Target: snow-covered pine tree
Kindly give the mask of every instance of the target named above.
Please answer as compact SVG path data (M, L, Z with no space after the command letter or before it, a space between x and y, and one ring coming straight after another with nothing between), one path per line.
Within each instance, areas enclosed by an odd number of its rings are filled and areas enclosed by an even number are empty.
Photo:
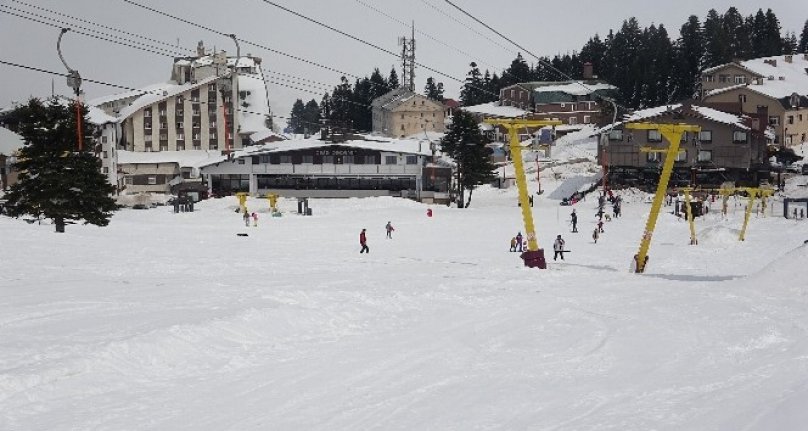
M89 138L95 134L95 127L86 120L86 106L81 106L81 150L78 145L77 116L75 105L66 106L56 98L52 98L47 104L38 99L32 99L26 104L18 107L9 114L15 121L9 128L19 134L25 142L14 167L19 171L18 182L12 185L5 197L8 202L8 214L14 217L29 215L53 220L57 232L64 232L66 223L70 221L82 221L86 224L106 226L117 206L111 196L115 189L100 171L101 162L93 153L93 145Z
M462 110L457 110L454 115L451 124L447 133L441 141L441 148L443 152L454 160L456 164L456 172L459 195L458 207L462 208L470 205L473 190L479 185L489 183L495 179L494 171L496 168L490 160L491 150L485 146L486 142L478 126L476 119L470 114ZM464 203L466 190L469 190L468 199Z

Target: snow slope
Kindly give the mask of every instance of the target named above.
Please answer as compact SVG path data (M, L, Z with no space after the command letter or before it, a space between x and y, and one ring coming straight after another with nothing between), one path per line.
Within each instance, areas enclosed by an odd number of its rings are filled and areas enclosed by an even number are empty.
M808 290L804 278L808 222L753 216L745 243L734 240L744 212L740 202L733 201L726 221L715 210L698 222L700 246L690 246L687 224L667 213L660 216L646 275L627 273L648 209L641 195L625 194L624 217L608 222L598 245L591 242L595 208L593 199L578 204L580 234L568 233L568 209L545 197L561 184L548 176L534 208L540 244L547 247L558 232L567 238L568 258L543 270L524 269L516 253L508 253L508 241L522 227L514 190L475 190L471 209L433 207L436 216L427 219L424 205L393 198L312 201L313 218L294 215L295 202L281 199L284 218L268 218L265 200L249 200L250 209L260 211L259 227L244 228L233 198L202 202L194 213L172 214L169 208L119 211L106 229L71 224L64 235L52 234L53 227L0 217L0 430L134 429L241 430L439 430L802 430L808 416ZM370 255L358 255L359 229L368 228ZM391 241L383 237L387 220L397 228Z

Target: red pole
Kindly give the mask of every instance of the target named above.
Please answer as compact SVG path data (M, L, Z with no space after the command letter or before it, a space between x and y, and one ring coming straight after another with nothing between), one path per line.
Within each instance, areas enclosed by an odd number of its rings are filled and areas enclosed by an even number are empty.
M83 150L82 129L82 123L81 106L80 99L77 97L75 105L76 107L77 123L77 127L78 149L80 153Z
M230 148L227 137L228 130L227 119L228 119L227 114L226 105L223 101L223 119L224 123L225 139L225 152L228 156L230 152Z

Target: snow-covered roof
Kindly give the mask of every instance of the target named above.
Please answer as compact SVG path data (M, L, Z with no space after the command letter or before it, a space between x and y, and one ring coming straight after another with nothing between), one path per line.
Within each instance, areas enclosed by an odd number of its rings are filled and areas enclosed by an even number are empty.
M0 127L0 153L8 156L12 154L16 151L23 147L24 143L23 138L19 135L5 128Z
M442 139L445 135L445 133L432 131L423 131L425 132L420 132L406 137L406 139L415 140L421 140L426 139L430 141L438 141ZM381 137L381 139L388 139L385 137Z
M712 96L723 93L740 88L744 88L747 87L747 84L737 84L731 86L715 89L706 91L704 95L705 97Z
M118 164L155 164L176 163L181 168L195 168L222 161L227 159L222 155L220 151L202 150L169 151L149 152L137 152L121 150L117 152L118 156Z
M732 63L727 63L719 65L706 69L701 72L704 74L710 74L718 71L728 66L734 66L747 71L756 75L760 75L756 72L746 67L742 63L734 62L730 62Z
M123 99L140 96L145 94L154 93L160 93L177 84L167 82L159 83L149 85L138 89L96 98L88 100L86 103L92 106L98 106L107 103Z
M116 117L109 115L101 109L91 105L88 105L88 120L89 122L97 125L101 125L109 123L115 123L119 121Z
M636 111L625 117L624 121L608 125L594 131L592 135L603 133L608 131L625 123L634 122L639 122L654 118L671 111L679 111L683 109L683 104L670 104ZM701 117L712 121L731 125L737 128L748 130L751 128L744 123L744 117L710 108L702 106L690 105L690 112Z
M162 91L153 91L143 95L134 100L131 104L121 110L118 116L118 120L121 121L127 118L139 110L143 108L173 96L207 84L216 80L218 76L211 76L195 83L173 84L164 87Z
M701 106L695 106L695 105L690 108L703 117L721 123L729 124L742 129L749 129L751 128L743 123L743 117L733 114L727 113L710 108Z
M572 95L581 96L588 95L601 90L613 90L617 88L609 84L602 83L588 84L578 81L569 83L556 85L541 86L537 87L532 91L537 92L560 92Z
M786 61L786 55L764 57L744 61L738 64L743 68L763 77L760 84L754 83L741 84L714 90L709 92L710 96L743 87L761 94L778 99L789 97L795 93L803 96L808 95L808 60L802 55L791 55L791 62ZM704 70L701 74L714 72L726 66L727 64Z
M489 102L484 104L469 106L465 106L461 108L462 110L473 113L486 115L496 117L522 117L529 112L512 106L500 106L498 102Z
M254 142L260 142L271 137L277 137L283 140L289 139L285 136L266 128L264 130L254 133L250 135L250 139Z

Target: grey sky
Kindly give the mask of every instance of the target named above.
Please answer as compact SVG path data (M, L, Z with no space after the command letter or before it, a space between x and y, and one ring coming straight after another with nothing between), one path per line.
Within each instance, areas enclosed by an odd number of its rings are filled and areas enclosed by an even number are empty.
M772 0L763 6L759 1L690 0L666 1L632 0L564 2L536 0L454 0L460 6L539 55L552 55L579 49L595 32L604 35L611 29L618 29L625 18L636 15L641 25L664 24L673 38L689 15L696 14L702 21L710 7L722 12L734 4L744 16L770 6L779 18L784 31L800 32L808 15L808 8L799 0ZM417 61L462 80L471 61L477 61L480 67L499 70L509 64L518 49L463 16L442 0L274 0L280 4L398 53L397 38L408 33L410 29L360 4L365 3L404 22L415 21L416 28L441 41L417 34ZM356 75L367 75L377 66L386 75L394 64L400 71L398 59L303 20L258 0L197 0L175 1L137 0L137 2L242 38ZM173 44L191 49L202 39L209 48L225 49L234 56L236 48L229 39L152 13L118 0L19 0L27 3ZM170 74L171 58L68 33L62 43L67 62L85 77L132 87L138 87L167 80ZM64 71L55 50L58 29L0 13L0 59L56 71ZM23 101L32 96L48 96L51 90L51 76L0 65L0 106L7 106L13 101ZM338 82L340 74L322 69L250 46L242 46L242 54L250 53L264 58L264 69L332 85ZM295 98L320 100L323 89L285 82L289 77L272 74L284 83L312 91L317 95L269 83L270 103L274 114L287 116ZM427 77L432 76L445 84L447 97L457 97L460 83L419 68L416 72L416 87L420 92ZM88 98L114 93L119 90L86 83L83 87ZM0 4L64 20L47 12L34 10L14 0L0 0ZM56 93L69 94L64 78L55 77ZM439 9L484 35L479 35L434 9ZM78 24L104 31L85 23Z

